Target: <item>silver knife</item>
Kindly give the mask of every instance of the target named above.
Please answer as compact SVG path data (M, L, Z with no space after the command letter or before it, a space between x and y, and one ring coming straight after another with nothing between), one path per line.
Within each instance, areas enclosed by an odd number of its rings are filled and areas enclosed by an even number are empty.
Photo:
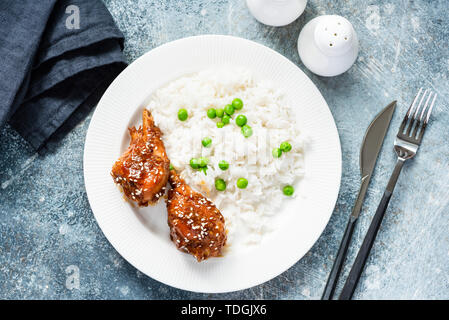
M365 134L360 153L361 186L347 226L335 260L324 291L321 300L330 300L333 296L346 255L358 217L360 213L363 202L375 165L377 159L394 112L396 105L396 101L393 101L380 112L370 124Z

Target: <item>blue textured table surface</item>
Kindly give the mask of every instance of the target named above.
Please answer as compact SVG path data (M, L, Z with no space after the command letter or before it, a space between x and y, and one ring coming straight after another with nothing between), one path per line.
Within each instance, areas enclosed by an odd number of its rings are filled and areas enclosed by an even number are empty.
M352 262L364 236L394 165L393 139L401 117L419 87L430 87L438 93L436 107L422 147L417 157L405 166L355 296L359 299L403 299L408 298L449 299L449 92L448 85L449 63L449 7L446 0L384 1L351 0L343 1L309 0L305 13L289 26L277 28L261 25L250 15L243 0L192 1L104 0L125 37L125 53L129 63L153 48L172 40L199 34L230 34L259 42L283 54L303 69L320 90L328 103L339 130L343 154L343 171L341 189L335 210L323 234L304 258L280 276L264 284L247 290L225 294L198 294L171 288L144 275L126 262L110 245L95 222L84 190L82 161L84 141L91 114L85 118L64 138L54 140L40 153L34 153L17 134L7 126L0 131L0 298L89 299L125 298L130 299L227 298L240 299L318 299L322 292L359 187L358 155L361 141L366 128L376 113L392 100L398 99L398 107L371 182L347 261ZM321 14L338 14L350 19L358 33L360 41L360 53L356 64L346 73L338 77L324 78L313 75L301 64L296 48L297 36L306 22ZM350 270L346 265L343 276Z

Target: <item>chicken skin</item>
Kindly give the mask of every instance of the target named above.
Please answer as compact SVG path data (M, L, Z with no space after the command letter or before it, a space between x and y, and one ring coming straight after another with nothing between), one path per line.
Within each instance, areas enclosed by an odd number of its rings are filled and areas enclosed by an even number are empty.
M226 242L226 231L224 218L218 209L214 204L199 193L195 191L182 179L178 175L174 170L170 170L169 181L172 188L168 192L167 206L168 216L168 224L170 228L170 236L178 249L191 254L199 261L212 257L221 256L222 249Z
M145 206L156 203L165 192L165 187L168 180L170 162L166 154L164 145L161 139L162 134L160 130L154 123L153 117L149 111L144 109L142 116L142 126L137 129L133 127L129 129L131 140L129 147L115 163L112 168L111 174L115 182L122 186L124 193L128 199L135 201L140 206Z

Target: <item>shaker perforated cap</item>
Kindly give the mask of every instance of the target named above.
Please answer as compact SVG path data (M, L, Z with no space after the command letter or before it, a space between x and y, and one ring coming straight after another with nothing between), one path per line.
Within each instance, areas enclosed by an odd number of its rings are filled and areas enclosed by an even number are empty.
M351 23L345 18L338 16L329 16L329 18L323 20L315 27L315 41L319 49L325 54L331 56L337 56L345 53L352 48L353 30Z
M352 24L346 19L340 16L334 15L324 15L316 18L310 21L302 30L298 39L298 50L301 60L307 68L318 75L327 76L333 76L338 75L348 70L355 61L358 53L358 39Z

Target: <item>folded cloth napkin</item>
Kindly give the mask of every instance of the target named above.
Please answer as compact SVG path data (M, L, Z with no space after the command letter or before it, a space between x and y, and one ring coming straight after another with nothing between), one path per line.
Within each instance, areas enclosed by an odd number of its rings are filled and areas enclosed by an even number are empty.
M85 108L94 106L98 101L92 97L99 97L98 91L104 89L126 65L122 52L123 48L123 36L115 24L109 12L100 0L0 0L0 127L8 121L15 130L36 149L40 148L47 140L81 105Z

